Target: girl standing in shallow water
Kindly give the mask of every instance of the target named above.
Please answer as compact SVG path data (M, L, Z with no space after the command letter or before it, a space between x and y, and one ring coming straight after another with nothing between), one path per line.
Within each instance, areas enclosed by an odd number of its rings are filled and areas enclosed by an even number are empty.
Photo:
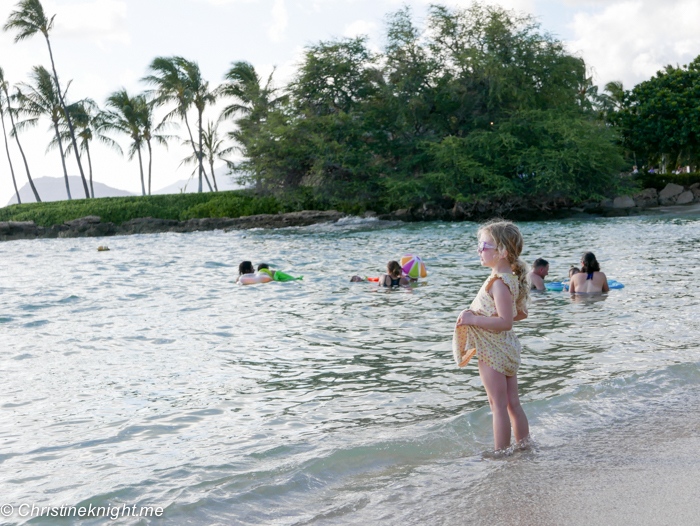
M473 356L477 356L480 376L485 387L492 412L495 450L502 450L510 445L512 428L517 442L522 444L529 436L528 420L520 404L518 393L517 373L520 363L521 344L512 330L513 322L527 318L527 304L530 286L527 277L527 266L520 258L523 246L523 238L517 226L507 221L490 222L478 230L478 250L482 265L492 269L492 273L482 286L469 309L462 312L458 318L453 340L453 352L455 360L460 367L464 367Z

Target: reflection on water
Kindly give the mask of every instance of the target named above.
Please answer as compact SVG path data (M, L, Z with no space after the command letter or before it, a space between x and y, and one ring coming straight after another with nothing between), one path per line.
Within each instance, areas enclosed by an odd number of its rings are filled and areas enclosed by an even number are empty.
M350 219L336 225L226 233L167 234L110 238L110 252L97 252L101 239L17 241L0 245L0 333L3 381L0 409L0 487L7 502L131 504L157 504L166 507L166 524L291 524L426 523L428 517L488 524L477 510L466 515L459 496L472 489L482 502L501 491L497 475L504 464L480 460L492 443L490 414L476 367L455 368L451 353L452 328L459 312L468 306L487 275L476 254L475 223L406 224ZM526 261L542 257L550 261L550 279L559 282L586 249L594 251L605 274L627 286L603 295L533 294L529 318L515 326L524 348L519 375L521 394L538 447L506 463L526 466L568 456L571 463L584 465L597 460L584 448L569 448L573 437L593 436L617 422L644 417L652 408L673 408L698 380L698 294L692 284L700 266L700 222L695 216L523 222ZM430 277L408 288L378 289L374 283L349 283L352 274L379 276L388 261L409 252L421 255ZM246 258L304 277L303 281L242 287L235 284L238 263ZM564 463L552 462L548 476L564 475ZM587 239L587 246L577 246L571 239Z

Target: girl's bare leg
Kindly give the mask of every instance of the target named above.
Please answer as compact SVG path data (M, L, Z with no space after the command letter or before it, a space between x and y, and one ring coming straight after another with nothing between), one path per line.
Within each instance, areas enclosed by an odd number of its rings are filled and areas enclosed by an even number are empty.
M493 431L494 435L495 449L499 450L510 446L511 430L511 425L508 407L509 403L508 396L507 379L505 375L484 364L479 360L479 368L480 376L485 387L490 405L493 415Z
M517 380L517 374L510 377L506 377L507 393L508 404L507 407L514 433L516 442L519 442L528 437L529 433L529 424L527 418L519 400Z

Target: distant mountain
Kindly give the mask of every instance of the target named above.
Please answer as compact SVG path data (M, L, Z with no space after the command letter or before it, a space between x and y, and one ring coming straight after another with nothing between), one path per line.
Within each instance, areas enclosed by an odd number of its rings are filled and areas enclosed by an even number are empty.
M46 176L32 179L42 201L46 202L67 200L64 177L50 177ZM156 195L186 193L196 193L198 189L198 180L195 176L190 178L178 181L158 190L153 190L152 194ZM222 191L239 189L243 187L233 182L225 165L214 170L218 189ZM99 182L93 182L95 197L114 197L140 195L120 189L114 188ZM81 178L77 176L68 176L72 197L81 199L85 196ZM22 203L35 203L34 195L28 182L19 190ZM12 196L7 206L17 203L16 195ZM203 189L205 193L209 191L207 184L203 180Z
M196 193L198 190L198 177L195 175L188 179L183 179L178 181L158 190L151 192L155 195L187 193ZM215 169L215 174L218 190L223 191L241 189L243 187L233 182L231 178L228 174L228 169L225 165ZM209 191L206 181L203 181L203 192Z
M68 200L65 185L65 181L63 177L47 177L32 178L40 197L43 202ZM136 194L123 190L111 187L102 183L93 181L93 186L96 197L108 197L131 196ZM78 176L69 176L69 184L71 192L73 198L84 198L85 194L81 178ZM28 182L19 191L22 203L28 203L35 202L34 195ZM17 204L17 198L14 194L6 206Z

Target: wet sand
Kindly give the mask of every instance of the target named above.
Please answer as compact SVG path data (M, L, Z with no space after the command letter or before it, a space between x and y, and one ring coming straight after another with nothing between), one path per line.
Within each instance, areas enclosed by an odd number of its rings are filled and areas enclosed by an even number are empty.
M472 504L469 509L453 510L466 524L541 525L692 525L700 523L700 496L700 411L680 405L675 411L667 409L581 436L575 440L562 445L519 454L503 462L503 468L495 471L473 489L474 493L464 504Z

